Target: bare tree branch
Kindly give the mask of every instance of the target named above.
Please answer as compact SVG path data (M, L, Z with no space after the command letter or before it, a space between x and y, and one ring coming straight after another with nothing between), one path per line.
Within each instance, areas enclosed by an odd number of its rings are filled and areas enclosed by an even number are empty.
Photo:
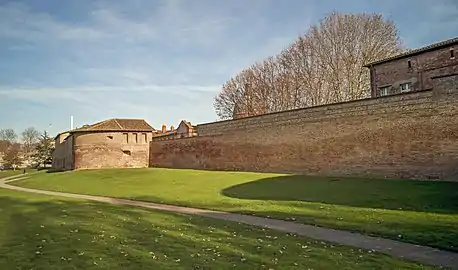
M364 98L370 96L370 86L369 71L363 67L366 63L389 57L395 54L402 52L403 48L394 22L383 18L381 14L368 14L364 13L354 14L331 13L313 26L303 35L276 56L257 63L242 71L223 85L222 90L215 98L214 106L219 119L229 119L278 111L345 101Z
M29 157L32 152L34 149L40 137L40 133L33 127L30 127L26 129L20 134L22 135L23 147L23 151L25 156Z

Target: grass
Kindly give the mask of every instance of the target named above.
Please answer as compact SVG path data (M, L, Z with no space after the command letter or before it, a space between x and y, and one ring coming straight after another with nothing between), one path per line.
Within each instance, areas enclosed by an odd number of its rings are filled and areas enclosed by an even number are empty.
M170 204L245 213L288 220L294 220L302 223L360 232L369 235L380 236L397 240L436 247L458 252L458 183L446 182L396 180L382 179L331 178L252 173L159 169L149 169L120 169L38 174L29 179L12 183L16 185L32 188L117 197Z
M118 206L92 202L4 190L0 190L0 269L175 269L348 269L434 269L429 267L392 258L385 255L330 244L292 235L230 222L149 210L134 207Z
M0 171L0 179L12 176L17 175L22 173L22 170L3 170L5 171Z
M21 174L23 173L23 169L19 169L15 170L6 170L0 171L0 179L12 176ZM26 169L26 172L29 173L35 172L38 170L34 169Z

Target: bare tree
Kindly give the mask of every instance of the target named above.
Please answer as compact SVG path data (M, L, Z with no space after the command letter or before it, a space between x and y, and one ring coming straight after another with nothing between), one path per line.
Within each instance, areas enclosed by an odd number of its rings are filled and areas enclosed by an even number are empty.
M223 86L221 92L216 96L214 104L215 109L219 117L224 119L237 118L242 115L246 116L255 114L253 103L254 96L250 93L256 92L252 90L255 83L250 69L246 69L226 82Z
M18 143L13 143L7 150L4 155L3 157L3 161L7 168L11 168L15 170L21 163L20 151L21 145Z
M310 29L305 36L305 40L306 46L310 48L312 56L312 63L316 63L321 78L320 79L325 86L324 91L329 92L329 99L324 102L339 102L369 97L370 91L370 81L368 68L362 67L369 62L392 56L401 52L402 48L397 29L393 21L386 20L379 14L348 14L332 13Z
M13 129L1 129L0 132L0 153L5 153L12 144L16 142L17 136Z
M309 38L305 37L299 37L281 56L282 61L287 65L290 79L294 93L296 108L310 106L314 106L331 102L329 95L331 94L326 89L327 79L320 73L322 65L317 57Z
M0 140L0 153L5 153L11 145L11 143L9 141L5 140Z
M229 80L215 99L214 106L219 119L237 118L241 110L244 116L260 114L296 108L326 104L364 98L370 96L370 86L369 71L363 67L366 63L388 57L401 52L403 48L395 24L378 14L350 14L332 13L321 20L293 43L275 57L270 57L263 61L255 64Z
M21 133L22 137L23 145L23 149L24 155L28 157L34 149L40 137L40 133L33 127L30 127L26 129Z
M5 140L11 142L15 142L17 138L17 134L15 133L13 129L1 129L0 132L0 140Z

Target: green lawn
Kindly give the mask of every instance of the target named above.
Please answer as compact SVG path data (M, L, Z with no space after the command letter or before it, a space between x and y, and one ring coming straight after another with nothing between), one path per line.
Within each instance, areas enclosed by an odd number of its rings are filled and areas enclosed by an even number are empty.
M271 174L160 169L120 169L38 174L29 179L13 183L20 186L69 192L101 195L220 210L246 213L283 219L327 227L343 229L456 251L458 251L458 183L446 182L394 180L382 179L330 178Z
M8 170L0 171L0 179L12 176L21 174L23 173L23 169L19 169L15 170ZM26 169L26 172L29 173L35 172L38 170L34 169Z
M22 170L3 170L5 171L0 171L0 179L3 178L9 177L14 175L21 174L22 172Z
M149 210L134 207L118 206L99 203L4 190L0 189L0 269L175 269L347 269L433 269L421 265L392 258L388 256L312 240L306 238L229 222Z

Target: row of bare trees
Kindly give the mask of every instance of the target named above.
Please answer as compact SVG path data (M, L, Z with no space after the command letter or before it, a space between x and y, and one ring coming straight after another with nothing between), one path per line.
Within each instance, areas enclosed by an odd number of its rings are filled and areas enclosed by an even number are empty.
M332 13L313 26L304 34L277 55L270 57L247 68L228 80L223 86L221 92L215 97L214 106L219 119L227 119L305 107L364 98L370 96L370 85L369 70L363 66L370 62L382 59L393 55L402 52L403 48L396 26L392 21L385 19L379 14L350 14Z
M42 134L33 127L29 127L22 132L20 138L22 142L18 142L18 136L13 129L0 129L0 167L4 168L17 168L24 160L41 164L43 154L42 145L48 146L52 140L47 134L46 131ZM47 159L52 154L52 150L45 153Z

